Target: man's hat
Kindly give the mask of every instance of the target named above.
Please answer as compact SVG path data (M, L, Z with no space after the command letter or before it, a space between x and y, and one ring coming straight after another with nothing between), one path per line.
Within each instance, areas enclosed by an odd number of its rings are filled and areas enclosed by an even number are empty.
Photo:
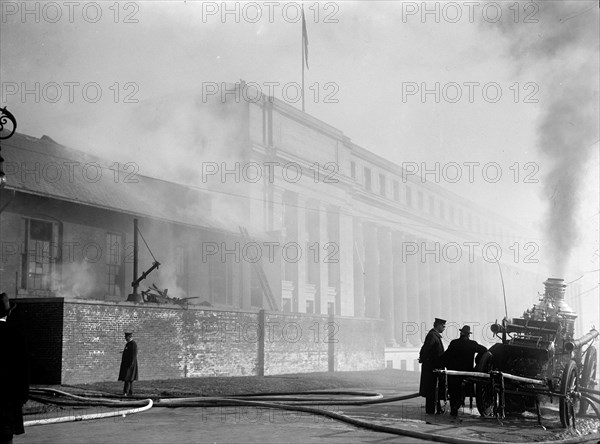
M459 331L464 334L470 335L471 334L471 330L470 326L466 325L459 330Z
M446 324L447 321L443 319L437 318L435 318L434 323L434 325L442 324Z
M0 296L0 318L2 318L8 315L9 315L12 310L16 305L15 303L11 302L10 301L7 294L5 293L1 293Z
M134 331L134 330L130 328L131 329L125 329L124 332L125 335L133 335Z

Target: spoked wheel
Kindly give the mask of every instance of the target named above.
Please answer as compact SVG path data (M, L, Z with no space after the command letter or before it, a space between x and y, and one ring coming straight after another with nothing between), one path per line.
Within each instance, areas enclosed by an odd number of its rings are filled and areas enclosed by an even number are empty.
M493 415L494 399L494 389L490 379L490 382L477 382L475 391L477 408L481 416L489 416ZM481 357L475 368L475 372L489 373L493 368L493 355L489 352L485 352Z
M596 383L597 352L596 348L594 346L590 346L586 353L580 382L580 388L595 389ZM581 416L585 415L591 402L582 397L580 400L579 409L579 415Z
M560 389L560 394L567 396L560 399L559 406L559 410L560 420L563 427L568 427L574 424L574 416L579 407L579 401L572 398L572 394L578 390L578 372L576 364L573 360L570 360L565 367L561 376Z

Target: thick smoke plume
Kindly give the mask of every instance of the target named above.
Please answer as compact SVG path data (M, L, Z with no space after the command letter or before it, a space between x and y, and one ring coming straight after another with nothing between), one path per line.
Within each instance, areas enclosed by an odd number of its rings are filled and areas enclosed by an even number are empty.
M537 127L537 147L547 160L544 182L544 191L548 204L544 227L549 245L547 252L550 256L550 272L557 276L564 276L568 270L570 257L581 238L579 218L582 197L583 173L598 146L598 71L598 4L594 2L539 2L538 24L504 21L500 27L501 32L511 40L510 54L517 58L520 69L536 75L540 90L540 103L541 113Z

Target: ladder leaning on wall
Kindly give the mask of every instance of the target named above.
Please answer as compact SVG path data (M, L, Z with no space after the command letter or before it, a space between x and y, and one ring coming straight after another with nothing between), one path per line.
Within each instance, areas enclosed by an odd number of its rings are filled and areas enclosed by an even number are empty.
M277 304L268 281L266 275L262 266L262 258L257 261L252 262L252 266L256 272L263 293L268 303L270 310L279 311ZM239 229L242 236L245 242L251 241L251 239L246 228L241 226L240 225Z

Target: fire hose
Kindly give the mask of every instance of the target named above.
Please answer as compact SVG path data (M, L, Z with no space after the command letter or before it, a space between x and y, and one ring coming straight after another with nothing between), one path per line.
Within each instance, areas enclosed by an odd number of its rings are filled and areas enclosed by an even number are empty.
M42 419L38 420L27 421L23 422L25 427L39 425L43 425L57 423L91 420L113 417L120 416L124 416L149 410L153 406L153 402L151 399L141 400L147 404L140 407L123 410L119 410L110 412L99 413L80 415L70 415L62 417ZM113 403L112 406L117 405L117 403Z
M326 417L359 427L379 432L410 437L437 442L444 442L454 444L511 444L504 441L500 442L453 437L378 424L354 418L347 415L313 407L307 407L307 405L361 405L385 403L407 400L419 397L418 393L400 396L384 397L381 393L358 391L325 391L303 392L288 392L216 397L161 398L154 402L150 399L137 401L108 399L98 400L97 398L74 395L60 390L47 388L43 389L32 389L31 399L47 402L56 402L37 396L41 394L58 394L74 400L58 402L63 405L74 405L79 406L92 405L115 406L137 406L141 403L148 403L141 407L98 414L78 415L25 422L25 426L30 426L62 422L77 421L125 415L149 410L152 406L157 407L226 407L245 406L303 412ZM537 444L568 444L581 442L581 437L559 440L539 442ZM322 395L343 395L345 399L333 399ZM321 395L321 397L309 399L305 396ZM600 412L593 406L599 417ZM346 399L353 396L357 399Z

